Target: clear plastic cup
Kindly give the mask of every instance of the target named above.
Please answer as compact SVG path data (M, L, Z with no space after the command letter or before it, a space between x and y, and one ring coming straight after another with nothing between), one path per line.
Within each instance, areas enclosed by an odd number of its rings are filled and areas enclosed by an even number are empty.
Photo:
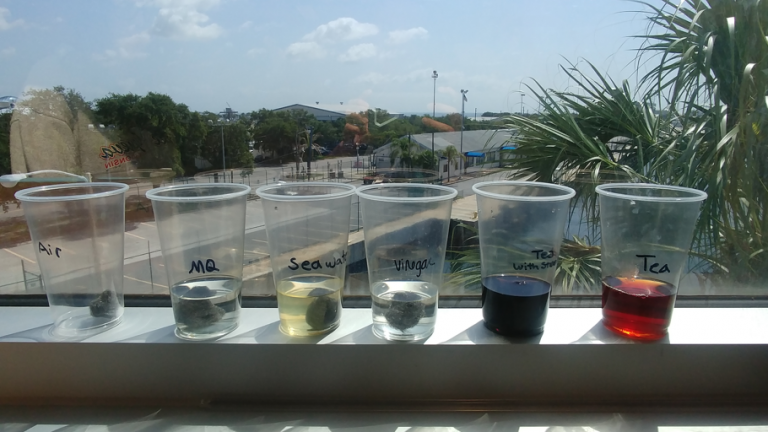
M281 183L259 187L256 192L262 198L273 275L276 288L281 331L290 336L317 336L331 332L338 327L341 315L341 297L347 268L349 227L351 208L351 200L355 187L346 184L317 182L300 183Z
M701 203L707 196L705 192L681 187L631 183L616 183L596 186L599 197L603 288L602 300L604 325L620 334L639 339L655 340L665 336L670 323L680 278L686 267L694 230Z
M21 202L30 232L33 246L41 272L44 286L54 319L52 335L63 338L84 338L104 331L118 324L122 318L124 306L123 289L124 236L125 226L125 195L128 185L115 183L79 183L30 188L16 192L15 197Z
M251 189L248 185L207 183L203 184L177 185L153 189L145 193L152 203L160 241L176 325L175 333L178 338L189 340L203 340L221 337L238 327L241 305L241 299L246 200Z
M361 205L369 280L372 298L373 333L383 339L404 341L419 340L429 337L434 331L439 290L443 282L444 264L453 198L457 196L457 191L449 187L417 184L381 184L361 187L357 189Z
M477 196L479 241L481 257L482 291L482 308L485 326L496 333L514 336L531 336L543 332L548 310L550 296L568 212L569 201L576 194L572 188L546 183L513 181L480 182L472 187Z

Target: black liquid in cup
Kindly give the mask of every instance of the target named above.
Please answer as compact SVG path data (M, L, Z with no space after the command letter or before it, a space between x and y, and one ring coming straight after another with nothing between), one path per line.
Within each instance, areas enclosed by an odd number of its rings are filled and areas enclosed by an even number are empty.
M511 336L532 336L543 332L548 310L551 291L551 285L545 281L532 277L513 275L493 275L482 279L482 309L485 326L496 333Z

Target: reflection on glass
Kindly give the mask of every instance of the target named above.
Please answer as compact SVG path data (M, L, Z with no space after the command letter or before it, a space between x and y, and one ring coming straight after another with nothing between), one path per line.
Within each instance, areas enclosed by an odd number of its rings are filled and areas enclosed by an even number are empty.
M482 7L454 4L407 7L406 22L400 5L353 3L325 8L320 15L313 2L276 4L265 14L261 3L210 1L178 2L106 2L88 7L53 3L42 9L21 1L1 8L3 80L0 96L0 175L55 170L131 185L126 204L126 293L167 295L152 209L142 194L151 188L174 183L239 183L257 187L284 181L329 181L355 185L398 182L441 183L458 189L451 240L441 295L477 296L481 295L472 182L512 178L564 184L576 189L552 294L600 294L600 229L594 187L605 182L643 182L684 186L707 192L679 289L680 294L763 294L768 260L764 205L768 200L765 155L766 48L762 31L768 23L760 2L685 0L681 3L655 0L639 9L621 2L584 2L563 6L498 1ZM14 192L32 185L29 177L12 188L0 187L0 294L41 293L38 267ZM247 209L244 294L272 295L262 209L252 195ZM365 260L351 263L346 293L365 295ZM353 203L349 230L360 230L359 208ZM46 181L57 184L65 180L51 175Z

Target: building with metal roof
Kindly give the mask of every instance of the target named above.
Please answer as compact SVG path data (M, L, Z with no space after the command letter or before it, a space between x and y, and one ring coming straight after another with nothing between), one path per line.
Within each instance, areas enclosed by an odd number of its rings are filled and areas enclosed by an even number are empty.
M460 131L448 132L434 132L434 150L439 153L444 151L448 146L452 146L463 153L466 157L466 167L478 165L491 166L498 163L502 158L501 150L514 150L514 139L517 131L510 129L502 130L486 130L464 131L462 139ZM391 142L373 151L372 158L378 168L391 168L390 160ZM432 132L407 136L418 148L417 153L426 150L432 150ZM440 172L447 171L447 160L442 158L440 164ZM462 161L458 161L455 166L451 168L451 172L462 169ZM399 159L395 159L394 166L399 166Z
M345 118L347 114L342 112L333 111L307 105L299 104L294 104L276 109L272 111L284 111L303 110L312 115L319 121L334 121L341 118Z

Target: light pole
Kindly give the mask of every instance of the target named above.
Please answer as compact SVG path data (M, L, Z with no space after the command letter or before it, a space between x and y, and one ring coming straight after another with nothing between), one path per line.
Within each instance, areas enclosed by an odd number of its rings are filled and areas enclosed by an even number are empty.
M435 122L436 112L435 110L436 106L436 79L438 78L438 74L435 69L432 74L433 82L433 119ZM432 137L432 157L433 163L435 163L434 136L434 128L433 126ZM440 170L437 166L433 166L436 172Z
M523 98L525 95L525 93L523 91L519 90L513 90L510 92L516 93L520 93L521 100L520 105L520 114L522 115L524 112L523 102Z
M216 125L220 126L221 130L222 161L222 171L223 177L222 181L226 183L226 164L225 153L224 132L223 128L225 124L224 121L227 124L234 119L238 112L234 111L228 106L225 110L219 113L220 117L220 121ZM208 120L209 125L214 125L213 120Z
M223 123L220 124L221 134L222 154L222 164L223 168L224 182L226 182L226 168L225 155L224 134Z
M461 127L460 138L460 162L462 165L462 170L465 174L465 164L461 161L463 161L463 142L464 120L464 105L467 100L466 93L468 93L468 90L461 89L462 99Z
M307 165L307 181L311 181L311 163L313 152L312 137L313 131L313 127L308 125L307 129L308 137L309 140L308 145L309 149Z

